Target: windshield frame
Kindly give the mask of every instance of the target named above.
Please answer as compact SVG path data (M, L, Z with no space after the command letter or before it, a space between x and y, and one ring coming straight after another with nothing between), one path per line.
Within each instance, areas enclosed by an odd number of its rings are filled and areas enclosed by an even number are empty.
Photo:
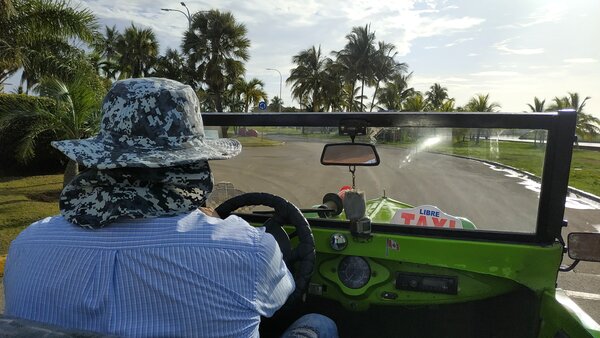
M283 113L202 113L204 126L247 126L338 127L341 121L349 119L365 121L368 127L411 127L450 128L495 128L518 129L541 129L548 131L541 181L541 185L535 234L501 233L490 231L453 231L457 236L449 236L462 238L495 240L549 244L557 240L562 241L561 230L564 225L563 219L568 188L568 182L575 132L577 115L575 110L562 110L557 112L547 113L476 113L454 112L445 113L435 112L385 112L363 113L359 112ZM439 229L409 229L409 233L426 235L445 236L453 232ZM395 227L399 233L407 232L407 227Z

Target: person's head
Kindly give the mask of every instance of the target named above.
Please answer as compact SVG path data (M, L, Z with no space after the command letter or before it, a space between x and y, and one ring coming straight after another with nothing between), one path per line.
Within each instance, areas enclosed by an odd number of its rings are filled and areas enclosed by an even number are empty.
M171 215L196 208L202 204L212 189L212 177L207 161L215 159L227 159L236 155L242 150L238 140L226 139L210 140L205 138L204 129L197 96L191 87L172 80L154 78L120 80L114 84L102 103L102 117L99 134L90 139L57 141L52 144L71 159L90 169L74 179L63 191L60 202L63 215L72 222L83 226L98 227L123 216L132 218Z
M241 152L241 146L237 140L227 139L209 140L205 138L204 129L197 96L191 87L173 80L158 78L139 78L115 82L102 103L102 117L99 134L95 137L81 140L68 140L55 142L51 144L71 159L89 168L103 169L126 168L156 168L177 166L206 160L231 158Z

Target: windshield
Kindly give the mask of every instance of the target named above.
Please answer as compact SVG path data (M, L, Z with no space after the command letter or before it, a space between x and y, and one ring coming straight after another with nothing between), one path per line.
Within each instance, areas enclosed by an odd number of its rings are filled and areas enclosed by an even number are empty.
M373 167L357 166L355 173L355 188L364 192L367 201L385 197L403 203L402 207L435 206L443 213L472 223L477 230L535 233L540 187L538 179L541 175L546 147L546 131L540 130L422 128L369 128L368 135L357 137L356 142L375 144L380 157L381 165ZM348 166L323 166L320 161L323 146L328 143L350 142L349 136L338 136L338 127L234 127L233 131L244 146L242 153L234 159L226 161L212 161L211 165L217 185L209 204L217 205L221 201L238 193L256 191L267 192L282 196L301 208L308 208L320 205L326 193L337 193L344 187L352 185L352 176Z

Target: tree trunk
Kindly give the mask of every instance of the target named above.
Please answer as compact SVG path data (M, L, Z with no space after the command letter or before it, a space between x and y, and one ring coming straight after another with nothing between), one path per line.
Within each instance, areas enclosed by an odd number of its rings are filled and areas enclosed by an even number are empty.
M350 93L349 94L349 101L348 112L352 112L353 111L354 101L354 96L355 82L357 81L353 80Z
M78 163L74 161L69 159L64 172L63 181L63 187L65 187L73 178L79 174L79 168Z
M370 112L372 112L376 95L378 91L379 85L379 83L381 82L377 81L374 93L373 92L372 104L371 102Z
M218 95L215 95L215 107L218 113L219 112L223 112L222 101L221 97L218 93ZM228 130L229 126L221 126L222 136L220 137L224 138L228 138Z
M363 107L364 89L364 84L365 82L364 75L361 80L361 99L360 104L361 102L360 110L363 111Z

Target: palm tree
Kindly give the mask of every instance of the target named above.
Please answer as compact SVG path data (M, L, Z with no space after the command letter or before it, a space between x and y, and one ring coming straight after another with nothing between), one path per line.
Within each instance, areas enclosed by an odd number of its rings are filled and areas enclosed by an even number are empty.
M408 97L402 105L403 111L416 112L424 111L427 110L428 106L426 101L423 96L420 92L414 92L412 96Z
M245 112L249 112L249 108L251 104L254 105L258 104L261 100L267 101L267 95L263 88L264 84L261 80L254 78L247 82L243 79L239 80L237 86L240 92L243 99Z
M244 61L248 61L249 57L248 50L250 46L250 41L246 36L247 30L245 25L237 23L233 15L229 12L221 12L217 10L212 10L194 13L191 19L190 29L184 33L182 44L183 53L188 56L190 69L197 80L194 87L200 87L206 84L206 91L213 102L216 111L223 112L223 96L228 87L234 84L237 79L245 73ZM223 137L227 137L227 127L222 127Z
M187 75L186 68L186 64L185 57L175 49L168 48L165 53L165 55L159 56L155 65L155 70L152 76L159 77L167 78L172 79L184 83L189 82L185 80Z
M282 99L278 96L274 96L268 106L268 111L273 112L283 111L283 105L284 103Z
M482 94L478 94L471 98L466 105L467 111L474 112L493 112L497 111L497 109L501 108L501 104L494 102L490 102L489 98L489 94L484 95Z
M544 108L545 103L545 99L543 100L541 100L536 97L534 97L534 104L527 104L531 110L531 112L544 112L545 110L545 106Z
M454 98L450 98L443 101L441 106L439 107L439 111L442 112L451 112L456 111L459 109L455 108L455 100Z
M149 75L158 55L159 47L156 37L152 29L148 28L142 29L138 28L132 23L130 27L126 28L123 34L118 37L117 46L117 50L120 56L119 59L121 77L126 77L135 78Z
M111 27L105 26L105 31L103 35L98 36L92 45L94 52L99 55L98 69L102 70L102 75L109 79L115 79L119 69L119 63L117 62L120 58L118 50L118 45L121 38L121 35L116 28L116 26Z
M324 107L323 111L343 111L347 102L350 100L347 92L345 89L345 80L344 67L327 57L325 67L325 74L322 89L322 102Z
M381 89L377 96L378 104L387 110L394 111L401 111L405 101L415 93L414 89L412 87L408 88L408 83L412 76L412 72L408 74L398 74L393 77L390 82L386 83L385 87Z
M443 103L448 97L447 87L442 87L439 83L434 83L430 88L430 90L426 92L427 101L431 107L435 111L439 111Z
M533 105L531 104L527 104L532 112L544 112L545 110L545 99L540 101L541 100L536 97L534 97L534 101ZM541 144L543 143L543 139L545 139L545 135L543 129L542 131L538 130L534 130L534 145L537 144L538 137L539 135L540 143Z
M575 92L569 92L568 95L561 98L557 97L553 99L553 104L547 109L551 111L556 111L562 109L573 109L577 111L577 117L576 134L583 139L589 136L594 136L600 134L600 120L590 114L584 113L583 110L586 104L587 100L591 99L591 97L586 97L581 103L580 100L579 94Z
M302 51L298 54L292 57L292 62L297 66L291 70L290 75L285 82L292 85L292 96L299 101L305 101L307 105L312 106L312 111L316 112L320 111L324 98L324 86L328 76L327 71L328 59L322 56L320 47L311 46L313 47Z
M408 65L404 63L395 62L394 57L398 54L395 50L395 45L386 43L383 41L378 42L378 48L375 52L373 66L373 76L375 83L375 91L374 91L370 108L371 113L375 105L374 103L378 93L379 88L381 81L385 82L392 79L395 75L403 73L408 69Z
M344 66L346 70L346 80L351 84L352 88L349 92L354 92L354 87L357 80L361 80L361 91L360 100L361 106L363 106L364 90L365 86L374 81L373 72L373 61L375 53L375 33L370 31L370 25L365 25L365 27L353 27L351 33L346 36L348 42L342 50L334 53L337 62ZM349 105L349 110L353 110L354 106L353 102L353 98L350 98Z
M82 51L72 45L71 41L76 40L88 43L92 42L96 34L97 25L95 17L92 12L86 9L71 8L68 1L54 0L11 0L2 2L0 13L0 84L21 68L23 70L21 84L25 86L27 92L40 79L45 76L57 76L64 77L74 72L78 67L70 61Z
M0 111L0 131L13 127L27 121L29 127L23 131L23 136L17 149L17 157L26 162L34 156L35 143L39 136L50 131L54 136L54 140L77 139L93 136L98 130L100 117L100 103L104 94L100 86L91 82L89 76L80 76L70 82L66 83L57 79L49 78L42 79L40 83L35 89L40 96L44 96L54 99L57 108L51 110L38 107L5 107L6 110ZM68 183L78 172L78 164L70 159L64 174L64 184Z
M489 98L489 94L484 95L482 94L478 94L471 98L468 102L466 106L466 111L473 112L494 112L502 106L498 103L494 102L490 102ZM481 129L477 129L476 144L478 144L481 136Z
M0 0L0 15L5 17L9 17L15 14L16 14L16 12L13 4L13 0Z

